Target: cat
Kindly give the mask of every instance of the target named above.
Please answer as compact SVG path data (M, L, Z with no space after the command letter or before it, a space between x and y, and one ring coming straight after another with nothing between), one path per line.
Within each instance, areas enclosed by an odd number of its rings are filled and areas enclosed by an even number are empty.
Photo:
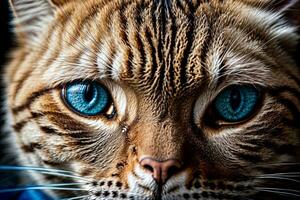
M300 72L293 56L299 40L297 32L299 9L299 1L245 0L30 0L11 0L10 4L14 13L15 37L18 46L11 54L11 61L6 67L4 78L6 83L7 125L10 130L10 147L19 159L19 166L15 166L13 170L26 169L32 178L30 183L41 185L44 193L53 199L128 199L151 200L184 199L253 199L257 200L299 199L299 148Z

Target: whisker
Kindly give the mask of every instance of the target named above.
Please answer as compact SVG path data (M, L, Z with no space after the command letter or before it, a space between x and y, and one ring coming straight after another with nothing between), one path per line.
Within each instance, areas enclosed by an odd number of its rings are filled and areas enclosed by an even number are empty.
M296 176L300 175L300 172L286 172L282 173L276 173L266 174L262 174L263 176L266 175L281 175L285 176L296 175Z
M27 170L32 171L39 172L43 174L53 175L57 176L66 177L72 178L89 182L93 181L88 179L87 179L80 176L74 175L74 173L70 171L54 169L50 169L38 167L19 166L1 166L0 164L0 171L10 171L8 170L22 171Z
M55 183L55 184L37 185L35 186L46 186L53 187L68 186L74 186L83 185L87 183ZM23 187L25 187L24 185ZM30 187L32 187L31 185Z
M256 166L263 166L261 167L268 166L289 166L296 165L300 165L300 163L298 162L293 162L289 163L285 162L283 163L273 163L261 164L253 165Z
M84 178L72 175L65 174L61 174L52 172L40 172L43 174L51 175L63 177L67 177L76 179L88 182L92 182L93 181L85 178Z
M53 187L69 186L78 186L86 184L87 183L55 183L57 184L53 184L37 185L28 185L18 186L15 188L12 188L0 190L0 192L1 194L1 190L3 192L5 192L5 190L13 190L13 192L16 188L17 192L18 190L23 189L27 190L29 187L29 189L39 187L46 187L44 188ZM76 189L76 187L73 188Z
M0 165L0 170L28 170L45 171L49 171L65 173L73 174L73 172L65 170L48 168L37 167L29 166L14 166L4 165Z
M27 190L57 190L74 191L88 191L85 189L77 188L61 187L55 187L39 186L32 186L28 187L22 187L7 189L1 189L0 192L1 193L15 192Z
M300 197L300 195L292 193L286 192L277 191L269 190L258 190L262 192L277 193L278 194L291 196Z
M277 191L286 192L290 192L293 193L291 192L299 193L300 195L300 191L291 189L276 188L262 187L256 187L256 189L263 190Z
M292 181L298 183L300 183L300 181L294 179L283 177L269 176L259 176L256 178L265 179L274 179L283 180Z
M75 197L60 199L63 200L74 200L86 198L90 197L92 195L85 195L81 196Z

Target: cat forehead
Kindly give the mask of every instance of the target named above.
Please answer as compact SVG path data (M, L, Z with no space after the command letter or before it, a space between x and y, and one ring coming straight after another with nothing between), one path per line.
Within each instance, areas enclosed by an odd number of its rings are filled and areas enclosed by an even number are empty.
M262 53L260 43L254 38L262 36L273 37L272 33L265 30L266 25L274 23L279 17L275 14L256 10L252 8L252 12L248 12L250 7L240 4L231 3L231 6L215 2L205 3L195 5L186 1L177 1L167 5L163 3L158 4L153 1L143 1L130 3L109 4L99 9L94 5L84 5L83 9L73 8L67 9L60 13L60 23L64 24L62 28L64 39L70 39L66 43L69 47L60 53L58 59L60 68L53 70L51 74L60 73L56 76L66 78L66 74L73 72L81 78L77 71L96 73L99 78L107 78L128 83L142 92L149 93L160 93L173 96L180 93L188 88L196 88L204 82L216 82L222 74L231 75L239 81L262 84L266 82L268 70L257 56L252 55ZM77 63L67 69L66 73L62 73L62 65L73 62ZM57 34L53 34L54 40L57 40ZM87 78L89 73L82 73ZM74 73L69 75L74 78ZM253 32L250 38L249 32ZM240 11L245 8L245 12Z

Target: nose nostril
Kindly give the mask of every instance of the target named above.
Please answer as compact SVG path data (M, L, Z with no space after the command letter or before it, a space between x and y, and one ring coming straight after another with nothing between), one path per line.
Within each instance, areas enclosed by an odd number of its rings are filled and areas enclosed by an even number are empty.
M180 163L176 160L174 159L170 159L163 161L157 161L156 159L150 158L144 158L139 163L141 167L151 173L153 177L157 183L164 184L167 180L170 177L174 175L179 172L181 167Z
M144 168L152 173L154 172L154 171L153 167L147 164L143 165Z

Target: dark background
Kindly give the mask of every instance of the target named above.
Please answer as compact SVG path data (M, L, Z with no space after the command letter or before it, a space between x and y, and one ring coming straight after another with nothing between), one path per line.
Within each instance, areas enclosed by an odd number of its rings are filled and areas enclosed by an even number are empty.
M1 0L0 3L0 43L0 60L1 70L3 70L3 64L5 61L6 53L8 50L11 44L11 34L9 31L9 26L8 24L9 20L8 5L7 0Z
M11 152L13 151L8 150L8 146L5 140L9 133L3 129L4 119L3 102L4 90L3 81L4 65L8 59L8 51L13 47L12 40L12 26L8 24L10 23L11 15L8 8L8 0L0 0L0 165L15 165L15 156ZM2 189L8 186L14 186L19 181L17 173L10 171L4 171L0 170L0 188ZM9 193L9 195L4 194L0 194L0 200L12 199L15 194Z

